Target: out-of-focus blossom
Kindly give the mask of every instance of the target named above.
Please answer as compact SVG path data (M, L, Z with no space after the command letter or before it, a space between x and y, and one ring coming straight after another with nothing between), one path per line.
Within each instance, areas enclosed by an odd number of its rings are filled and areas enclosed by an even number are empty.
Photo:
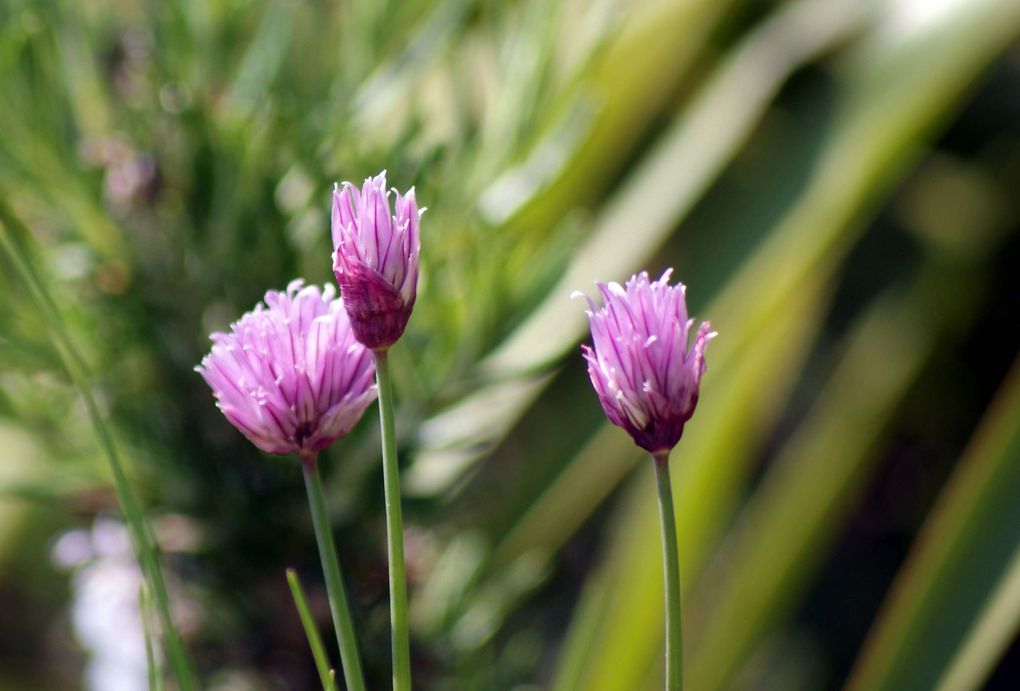
M103 183L104 195L111 208L117 215L124 216L139 204L149 203L158 195L160 186L160 172L156 161L153 156L137 149L125 134L115 133L106 136L84 139L79 152L87 164L106 169Z
M680 439L685 423L693 414L698 400L700 380L706 368L704 353L708 341L716 335L708 322L701 323L692 344L689 337L695 320L688 318L684 285L669 286L671 270L667 270L658 281L651 282L646 272L633 276L623 287L617 283L597 284L605 304L601 309L587 295L593 347L582 345L590 377L601 404L609 420L629 433L637 445L654 454L669 452Z
M221 411L255 446L269 453L313 455L349 432L376 397L372 356L355 339L341 299L336 299L334 287L303 286L301 279L291 282L285 292L268 291L263 302L232 325L229 333L212 333L213 348L196 369L212 388Z
M147 688L147 663L139 596L143 581L142 573L135 559L127 531L120 522L106 518L98 518L90 530L78 529L63 534L53 547L52 558L56 565L73 573L71 600L71 622L77 638L88 653L85 669L84 687L92 691L134 691Z
M373 178L366 179L360 190L347 181L333 191L331 225L334 248L333 267L355 335L359 342L372 350L386 349L398 340L403 333L415 302L419 268L419 219L425 209L418 210L413 187L404 196L394 189L395 202L392 216L384 172Z

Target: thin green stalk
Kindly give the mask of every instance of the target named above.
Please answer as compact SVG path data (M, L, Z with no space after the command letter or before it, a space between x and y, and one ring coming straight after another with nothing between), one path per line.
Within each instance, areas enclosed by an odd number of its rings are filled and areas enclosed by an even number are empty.
M407 615L406 579L399 481L399 470L397 457L392 385L386 350L374 351L377 378L383 452L384 486L388 545L391 623L392 631L393 691L411 691L409 633Z
M169 597L157 553L156 543L144 513L134 496L111 434L90 389L88 369L69 334L60 312L45 284L38 276L4 223L17 221L0 199L0 245L11 260L41 312L45 315L50 337L73 384L82 398L95 433L105 453L113 476L114 486L136 554L151 589L153 600L157 610L171 668L181 691L191 691L195 686L187 654L170 612Z
M316 457L312 455L302 455L301 461L312 519L321 560L346 684L349 691L366 691L352 618L348 607L346 594L341 575L339 562L335 549L331 526L328 517Z
M289 567L286 571L286 576L298 614L308 641L324 691L335 691L334 683L328 657L309 607L296 571Z
M152 597L144 581L139 592L139 609L143 632L147 665L148 687L149 691L163 691L164 687L163 680L163 673L155 652L155 623L152 617Z
M680 591L680 570L673 501L669 474L668 451L653 454L656 476L661 523L661 531L663 555L663 573L665 589L666 633L666 691L680 691L682 687L683 669L681 596Z

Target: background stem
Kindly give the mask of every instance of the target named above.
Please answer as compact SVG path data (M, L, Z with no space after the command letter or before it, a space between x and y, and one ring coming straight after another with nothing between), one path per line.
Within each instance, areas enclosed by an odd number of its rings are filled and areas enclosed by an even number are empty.
M339 562L335 549L331 526L327 514L316 457L304 454L301 459L311 514L322 565L347 688L351 691L366 691L354 628L341 575Z
M668 451L653 454L657 484L661 524L666 621L666 691L680 691L682 687L683 652L682 647L682 626L680 584L680 571L672 492L669 474Z
M400 489L393 408L393 394L386 351L376 351L374 355L377 376L383 452L385 506L387 522L391 621L392 631L393 685L394 691L409 691L411 687L409 637L407 618L407 599Z
M97 403L91 387L89 369L69 333L60 310L51 295L45 281L40 278L26 255L4 224L16 220L0 198L0 244L28 289L37 307L44 316L50 338L67 373L82 399L96 436L106 456L113 479L114 487L139 564L149 586L160 623L160 627L171 669L181 691L191 691L195 685L188 655L172 616L169 597L158 554L158 547L143 508L135 498L108 424ZM21 227L22 235L28 235L28 228Z

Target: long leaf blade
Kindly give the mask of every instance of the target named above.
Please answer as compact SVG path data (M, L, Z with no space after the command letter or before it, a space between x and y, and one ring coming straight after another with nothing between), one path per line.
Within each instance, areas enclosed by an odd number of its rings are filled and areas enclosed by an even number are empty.
M334 673L330 666L328 656L307 602L299 577L294 569L288 568L286 572L287 581L304 631L311 650L320 679L324 691L334 691Z
M1020 551L1020 364L1019 360L972 440L900 574L847 688L865 690L916 688L977 689L1020 623L1020 599L1017 594Z

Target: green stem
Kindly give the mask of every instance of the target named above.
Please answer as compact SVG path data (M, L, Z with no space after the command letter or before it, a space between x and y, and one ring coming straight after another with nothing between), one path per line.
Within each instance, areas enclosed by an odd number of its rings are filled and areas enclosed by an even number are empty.
M411 691L409 634L407 615L406 573L405 568L402 520L392 387L386 350L374 351L377 378L383 452L384 487L388 545L393 671L393 691Z
M346 594L341 575L339 562L335 549L331 527L328 517L316 458L313 454L302 455L301 460L311 514L325 579L346 684L349 691L366 691L352 618L348 607Z
M674 511L668 461L668 451L653 454L656 475L660 513L663 556L663 571L665 587L666 633L666 691L680 691L682 687L682 627L680 581L680 570Z
M335 691L328 656L327 655L296 571L289 567L286 571L286 576L299 617L307 638L320 679L324 691Z
M148 691L163 691L164 687L162 670L156 655L155 644L156 630L158 623L154 621L152 615L153 606L151 594L144 581L139 591L139 610L143 633L146 657L148 678Z
M69 333L60 311L43 281L36 273L30 262L4 224L9 223L20 224L0 198L0 245L9 256L41 312L45 315L51 339L72 382L82 398L95 433L106 456L112 473L115 489L134 549L152 592L152 597L158 614L170 664L181 691L191 691L195 686L186 650L171 615L169 597L158 556L156 543L142 508L135 499L124 467L120 460L112 435L93 395L89 382L89 371Z

